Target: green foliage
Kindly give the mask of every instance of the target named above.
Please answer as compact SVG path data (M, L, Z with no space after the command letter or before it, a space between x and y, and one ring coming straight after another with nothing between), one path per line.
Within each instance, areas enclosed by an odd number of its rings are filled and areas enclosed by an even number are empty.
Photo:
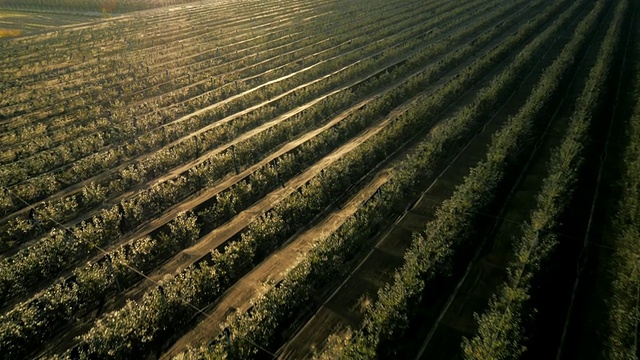
M379 290L378 299L369 309L365 317L362 329L354 335L354 340L342 352L348 358L358 353L357 357L375 358L381 344L385 344L408 325L408 316L412 311L412 307L422 295L425 282L432 278L447 265L452 253L472 232L473 218L491 201L503 175L507 162L524 149L531 128L541 112L557 92L557 77L573 62L564 60L562 56L547 70L523 107L515 117L511 119L494 135L485 160L472 169L462 184L458 186L450 199L445 201L436 213L435 219L428 223L424 232L414 235L413 241L405 256L405 261L401 268L396 271L393 282ZM488 344L499 351L508 351L502 355L492 354L486 358L500 359L507 354L514 357L523 349L509 340L502 342L476 340L471 345L481 346ZM568 15L560 18L538 38L550 38L554 31L558 31L562 23L568 19ZM596 18L602 11L602 5L600 11L596 11L584 21L588 28L592 28ZM474 348L465 350L465 354L477 354L482 356L491 352ZM525 299L520 293L505 288L505 293L517 299ZM565 47L566 55L574 55L579 47L575 45ZM518 325L510 323L506 327L511 326L510 334L519 335ZM574 42L583 43L584 37L578 37ZM492 85L505 84L505 81L492 82ZM488 325L485 330L500 331ZM529 52L535 48L529 47L522 52ZM554 9L547 9L547 14L553 13ZM463 114L470 114L474 112L463 111ZM507 70L503 74L514 74ZM570 9L564 14L572 14ZM543 42L538 42L535 46L540 46ZM521 62L516 64L521 66L525 64ZM499 302L493 301L497 307ZM571 8L576 9L578 4Z
M622 1L616 8L615 16L610 25L600 48L598 60L590 72L586 85L578 99L566 133L562 143L553 150L548 167L548 173L538 194L536 204L529 221L522 229L523 235L514 244L516 260L509 268L509 279L492 298L487 309L482 315L476 315L479 327L475 336L470 339L463 339L462 348L465 359L518 359L526 350L526 338L522 323L526 315L530 289L529 283L539 270L542 262L551 252L557 240L551 232L557 227L559 218L566 210L582 161L584 143L588 141L588 129L598 105L604 94L607 79L619 39L621 28L627 13L628 1ZM577 28L571 41L565 48L559 58L568 57L573 53L579 41L585 42L590 30L597 21L598 15L606 9L604 1L599 3ZM570 61L556 61L544 74L548 77L556 76L564 72Z
M609 359L636 359L638 355L637 331L640 320L640 312L638 308L638 296L640 289L640 269L638 265L640 250L640 183L640 103L637 99L640 95L640 72L637 63L634 68L636 76L633 92L636 101L629 120L625 127L627 137L622 160L624 164L620 182L621 186L620 197L617 202L614 215L610 225L611 233L605 235L613 244L615 250L606 265L611 283L610 292L606 298L608 315L607 334L604 338L604 355ZM632 6L625 0L624 5L628 7Z

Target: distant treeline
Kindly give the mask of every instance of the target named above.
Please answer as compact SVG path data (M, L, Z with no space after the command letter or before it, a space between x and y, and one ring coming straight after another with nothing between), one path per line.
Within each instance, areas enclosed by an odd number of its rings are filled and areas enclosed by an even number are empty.
M83 12L122 13L170 5L181 4L194 1L195 0L0 0L0 8L4 8L34 10L41 10L61 12L72 12L70 13Z

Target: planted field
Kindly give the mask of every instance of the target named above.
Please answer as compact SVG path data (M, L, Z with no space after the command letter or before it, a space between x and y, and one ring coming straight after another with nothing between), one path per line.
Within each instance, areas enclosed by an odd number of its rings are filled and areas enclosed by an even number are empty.
M3 0L0 7L5 8L23 11L36 12L42 12L60 14L102 14L107 15L124 13L147 9L184 4L190 2L189 0L53 0L49 1L37 0Z
M96 19L94 18L82 15L70 14L57 14L17 11L0 9L0 41L11 38L33 35L50 31L54 31L61 27L73 25L80 23L87 23Z
M58 359L225 358L417 358L453 359L564 358L594 356L636 352L627 333L640 317L626 294L605 290L630 259L606 255L606 267L598 268L584 258L585 251L609 225L630 236L612 217L614 204L602 201L603 192L622 199L625 190L601 178L606 171L623 173L636 129L626 130L634 103L635 56L640 52L636 4L627 0L560 0L364 1L330 0L241 1L229 0L162 8L62 27L43 34L0 42L0 254L0 354L9 359L37 357ZM616 312L635 314L630 323L616 323ZM617 243L612 233L607 248L634 252ZM585 325L584 318L608 319ZM585 285L583 270L595 277ZM613 153L620 163L606 163Z

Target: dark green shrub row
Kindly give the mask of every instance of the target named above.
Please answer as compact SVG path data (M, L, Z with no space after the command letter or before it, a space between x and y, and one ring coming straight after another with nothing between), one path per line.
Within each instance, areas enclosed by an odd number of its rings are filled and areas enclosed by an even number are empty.
M605 265L612 283L610 293L607 297L608 313L607 333L604 337L604 354L607 359L617 360L636 359L638 355L637 333L640 320L640 310L638 306L638 296L640 289L640 270L638 253L640 254L640 77L640 67L637 62L633 65L636 76L633 92L636 103L626 126L627 143L624 150L623 160L624 166L620 181L621 187L620 198L617 203L615 213L613 214L610 227L613 231L605 236L610 239L616 249ZM638 44L630 43L637 48ZM639 4L631 4L637 8Z
M550 67L546 69L524 105L515 116L508 121L498 133L494 134L486 159L473 168L462 184L457 187L452 197L444 202L437 212L434 220L426 224L425 231L415 234L411 246L405 255L405 263L397 270L392 283L386 285L378 291L378 300L367 310L362 329L354 334L349 341L340 341L334 338L327 353L342 358L375 358L380 350L380 345L393 346L388 342L395 337L408 325L408 317L425 291L425 282L447 269L453 252L472 234L475 216L492 201L494 194L502 179L509 159L526 148L534 125L545 108L559 93L559 79L575 63L577 54L586 45L586 36L594 29L606 6L601 1L579 24L573 37ZM557 28L563 23L560 19L551 26Z
M525 343L527 330L522 325L525 317L535 316L528 312L522 313L527 308L526 303L530 296L530 280L535 277L545 259L551 252L557 240L553 232L558 226L559 217L566 211L571 198L571 194L580 172L585 145L589 140L589 127L602 102L603 93L614 63L614 58L629 5L628 1L622 1L618 5L612 22L609 27L599 51L597 61L591 70L584 89L577 100L574 112L570 120L569 127L561 145L553 150L548 167L549 171L538 194L536 205L530 219L522 228L522 236L515 242L516 260L508 269L509 278L491 298L488 309L477 317L479 326L476 337L463 340L462 349L466 359L503 359L518 358L526 349ZM585 31L582 36L587 37L588 29L580 28L576 31Z

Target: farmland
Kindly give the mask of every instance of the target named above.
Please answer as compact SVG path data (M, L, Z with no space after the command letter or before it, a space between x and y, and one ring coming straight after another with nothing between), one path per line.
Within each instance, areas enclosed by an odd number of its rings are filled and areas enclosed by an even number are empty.
M95 19L85 16L73 14L53 14L29 12L10 11L0 10L0 39L33 35L50 31L65 26L75 25L81 22L89 22Z
M375 359L637 359L640 229L638 182L640 178L640 21L632 0L369 0L297 0L127 1L119 2L47 1L8 2L7 17L15 30L35 17L47 25L37 31L11 32L0 40L0 354L6 358L89 359Z

